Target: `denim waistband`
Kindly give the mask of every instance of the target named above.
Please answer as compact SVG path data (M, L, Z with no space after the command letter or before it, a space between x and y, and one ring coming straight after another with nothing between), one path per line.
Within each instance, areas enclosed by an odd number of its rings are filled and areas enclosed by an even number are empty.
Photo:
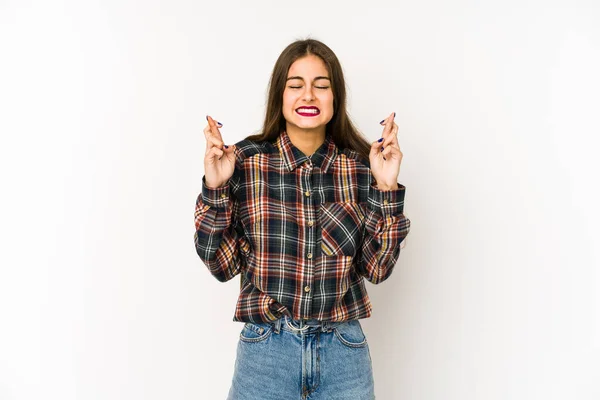
M314 319L295 320L290 318L286 314L271 323L276 333L280 333L280 329L284 329L296 333L312 333L317 331L330 332L335 326L349 322L347 321L322 321Z

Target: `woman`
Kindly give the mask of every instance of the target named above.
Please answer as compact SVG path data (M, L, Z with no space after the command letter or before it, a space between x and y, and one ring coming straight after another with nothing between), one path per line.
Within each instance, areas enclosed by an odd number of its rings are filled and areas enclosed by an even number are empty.
M270 81L266 116L261 134L249 136L234 145L226 145L219 130L222 125L207 115L208 124L204 131L207 142L201 193L197 199L195 213L195 244L197 253L216 279L224 283L240 273L240 291L233 320L244 322L238 343L234 374L228 400L332 399L375 399L370 348L358 319L371 317L371 305L363 279L378 284L389 277L399 256L401 243L409 232L410 220L403 215L405 187L397 182L402 156L397 139L398 128L393 113L379 123L383 126L382 138L372 143L366 141L352 124L346 110L345 84L341 66L333 51L320 41L309 39L291 43L276 61Z

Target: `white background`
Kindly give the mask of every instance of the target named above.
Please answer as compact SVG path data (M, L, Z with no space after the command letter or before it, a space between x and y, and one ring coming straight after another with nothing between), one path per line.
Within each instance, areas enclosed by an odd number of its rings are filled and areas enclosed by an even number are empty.
M396 110L403 161L399 179L407 188L405 211L413 225L393 275L381 285L366 284L374 307L372 318L360 320L371 344L377 399L438 400L591 400L600 398L600 313L598 149L600 105L600 7L597 1L435 1L336 3L294 2L284 9L280 2L116 1L0 1L0 241L0 399L141 399L224 399L230 386L240 325L232 320L240 279L223 284L214 279L195 253L193 214L203 172L205 114L223 122L222 135L230 145L262 128L267 84L275 60L288 43L308 36L324 41L339 56L347 78L350 114L370 142L380 137L380 120Z

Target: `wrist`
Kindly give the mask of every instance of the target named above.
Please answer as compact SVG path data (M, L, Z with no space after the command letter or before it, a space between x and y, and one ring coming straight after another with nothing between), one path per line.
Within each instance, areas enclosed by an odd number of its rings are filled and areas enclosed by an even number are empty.
M399 187L397 183L393 184L395 185L383 185L377 184L376 187L379 190L386 191L393 190L397 190Z
M205 186L209 189L220 189L226 186L226 183L222 183L224 184L217 185L205 184Z
M228 181L222 182L224 183L212 182L208 180L204 177L204 185L209 189L218 189L223 187L227 185Z

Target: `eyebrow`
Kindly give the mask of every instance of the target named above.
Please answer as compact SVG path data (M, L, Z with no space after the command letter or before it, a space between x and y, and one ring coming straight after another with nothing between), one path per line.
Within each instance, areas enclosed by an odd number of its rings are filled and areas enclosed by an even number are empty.
M295 79L304 80L304 78L300 76L291 76L286 79L286 81ZM314 80L326 79L327 80L331 81L329 77L323 76L316 76Z

